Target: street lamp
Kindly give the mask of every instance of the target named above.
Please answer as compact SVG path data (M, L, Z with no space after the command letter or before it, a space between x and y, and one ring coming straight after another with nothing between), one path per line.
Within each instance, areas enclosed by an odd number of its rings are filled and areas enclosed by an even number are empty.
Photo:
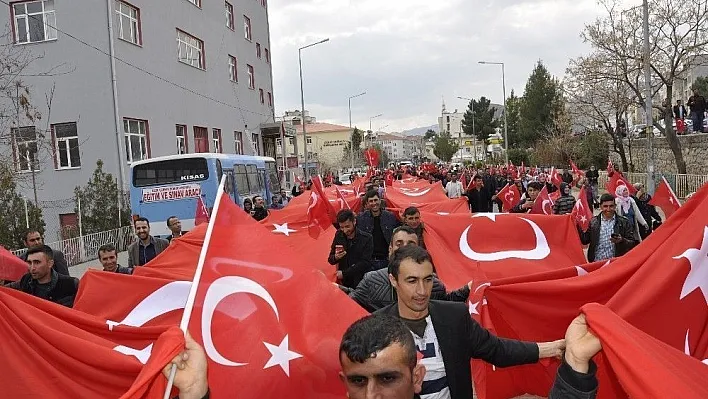
M302 50L329 41L329 38L327 38L322 40L305 46L298 49L299 67L300 86L301 92L301 104L302 108L301 113L301 121L303 133L303 141L304 149L303 147L304 157L304 166L305 182L309 181L308 157L307 146L306 124L305 121L305 110L304 93L303 84L302 61ZM296 137L295 143L297 143L297 139ZM297 155L297 148L295 148L296 152Z
M502 62L495 62L479 61L478 64L493 65L500 65L502 70L503 99L503 103L504 111L503 109L504 119L504 133L505 155L505 161L507 165L509 164L508 149L508 131L507 116L506 101L505 78L505 64Z
M648 0L643 0L643 30L644 38L643 38L645 93L646 134L647 140L647 190L650 194L654 192L654 172L653 137L652 99L651 78L651 59L649 35L649 13Z
M476 161L476 153L477 153L475 129L475 120L474 101L473 99L459 96L457 98L459 99L466 100L472 103L471 113L472 115L472 132L473 144L474 152L473 156L475 163ZM460 142L461 140L461 133L460 135Z
M351 103L351 99L362 96L366 94L366 91L363 92L353 96L348 97L349 117L349 127L351 130L352 126ZM354 159L353 138L353 131L351 131L350 144L351 171L352 170L353 172L354 166Z
M380 114L370 117L370 125L369 130L370 134L373 134L372 125L372 120L382 116L384 115L381 112Z

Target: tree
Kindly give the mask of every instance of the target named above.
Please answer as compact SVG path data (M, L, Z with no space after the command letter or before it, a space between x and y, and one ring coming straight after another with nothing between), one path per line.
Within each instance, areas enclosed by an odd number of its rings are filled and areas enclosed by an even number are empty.
M435 144L433 152L439 159L445 162L450 162L455 154L459 149L459 145L456 140L451 137L449 132L441 132L435 140Z
M521 98L515 95L513 88L510 95L506 102L506 111L508 136L509 144L508 142L509 148L517 148L520 143L520 114Z
M653 102L653 107L661 112L665 127L661 126L654 119L654 126L664 133L674 156L678 173L686 173L686 164L684 160L680 142L672 126L672 110L673 84L685 75L686 69L695 66L700 56L705 53L708 42L708 4L691 2L676 2L672 0L653 0L649 5L650 62L651 75L650 84L652 96L656 93L665 93L665 100ZM618 0L602 0L606 14L587 26L581 35L585 42L591 45L596 55L608 64L612 62L618 63L619 75L623 83L630 91L638 106L643 106L645 97L643 76L638 73L645 64L641 38L642 26L641 9L633 9L622 11L623 3Z
M556 81L550 74L541 61L539 60L527 81L524 92L523 98L519 108L520 124L519 145L523 148L531 147L542 138L549 136L552 130L554 114L558 111L558 85Z
M436 137L437 137L438 133L431 129L429 129L425 132L424 139L427 141Z
M698 90L700 95L705 96L703 97L708 97L708 76L702 76L697 78L696 78L694 82L691 87L692 90Z
M10 249L20 248L24 248L23 236L27 229L27 219L29 219L29 228L38 230L40 234L44 234L45 228L45 223L42 216L42 211L33 202L24 199L17 193L16 189L15 174L7 164L0 163L0 227L0 245ZM27 205L27 214L25 214L25 200Z
M486 140L490 134L493 134L499 123L494 117L495 111L491 106L491 101L483 96L478 100L471 100L465 113L462 125L465 135L470 136L475 135L478 140Z
M607 136L601 132L595 132L577 138L578 143L577 147L576 157L573 159L580 168L588 168L593 165L600 169L606 164L609 157L609 149L607 143Z
M525 149L517 148L510 148L508 153L509 161L515 165L521 165L522 161L527 166L531 164L529 152Z
M88 234L111 230L123 226L130 224L130 211L127 207L121 210L121 222L118 221L118 204L119 192L117 181L113 175L103 171L103 162L99 159L96 163L96 168L89 182L82 188L77 186L74 191L76 206L75 212L81 216L82 229L84 234Z
M354 152L355 156L354 163L359 165L363 159L357 155L361 153L361 144L363 140L363 136L362 131L355 127L352 133L351 142L346 143L343 149L342 165L351 165L351 153L352 155L351 146L353 142L354 148Z

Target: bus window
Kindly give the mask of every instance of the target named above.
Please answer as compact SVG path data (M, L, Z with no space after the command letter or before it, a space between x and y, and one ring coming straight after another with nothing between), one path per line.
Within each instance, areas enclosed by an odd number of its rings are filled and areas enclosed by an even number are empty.
M223 170L221 162L219 159L216 159L216 167L217 177L217 181L220 184L223 174Z
M156 185L165 185L169 184L202 181L209 179L209 172L206 158L187 158L183 159L168 160L133 166L133 186L138 187L142 187Z
M234 171L231 169L224 170L224 171L226 175L226 179L224 189L225 192L230 195L233 196L234 192Z
M237 188L239 195L246 195L250 193L249 184L248 180L246 167L245 165L237 164L235 167L235 176Z
M266 169L268 177L269 183L269 189L272 195L279 194L280 190L280 183L278 173L275 162L266 162Z
M248 182L250 189L250 193L256 193L261 191L256 165L246 165L247 174Z

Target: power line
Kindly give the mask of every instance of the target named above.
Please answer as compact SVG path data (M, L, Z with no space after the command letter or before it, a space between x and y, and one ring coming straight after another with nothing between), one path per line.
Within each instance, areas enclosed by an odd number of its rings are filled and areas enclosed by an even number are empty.
M268 118L273 117L268 114L264 114L230 104L184 86L156 74L139 66L133 64L114 55L114 59L147 75L166 83L185 91L213 102L242 112L244 111L256 115L264 116ZM110 54L100 48L93 45L71 34L57 28L57 27L47 23L35 15L30 15L27 17L34 19L35 21L52 28L57 31L98 52L109 57L111 56ZM1 3L10 7L12 6L5 0L0 0Z

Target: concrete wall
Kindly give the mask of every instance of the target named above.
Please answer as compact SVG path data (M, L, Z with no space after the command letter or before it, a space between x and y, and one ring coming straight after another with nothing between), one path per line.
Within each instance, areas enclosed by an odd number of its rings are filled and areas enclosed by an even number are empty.
M681 143L682 152L687 166L687 174L708 175L708 134L694 134L696 135L678 136ZM668 145L667 140L663 137L657 137L653 141L656 171L662 173L677 173L676 165L674 156ZM636 172L645 172L647 160L646 155L646 139L632 139L632 161ZM616 164L621 165L619 156L615 152L610 152L611 159ZM629 156L628 141L625 139L625 149L629 161Z

